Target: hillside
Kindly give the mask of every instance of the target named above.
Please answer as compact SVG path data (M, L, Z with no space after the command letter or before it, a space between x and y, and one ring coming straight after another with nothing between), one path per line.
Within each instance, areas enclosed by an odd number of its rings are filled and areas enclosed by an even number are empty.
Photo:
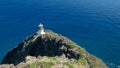
M50 30L46 30L45 33L47 34L43 35L40 35L37 33L27 38L16 47L14 48L10 51L7 54L3 59L1 63L0 68L107 68L107 67L104 62L101 61L101 60L90 54L83 48L78 45L67 38Z

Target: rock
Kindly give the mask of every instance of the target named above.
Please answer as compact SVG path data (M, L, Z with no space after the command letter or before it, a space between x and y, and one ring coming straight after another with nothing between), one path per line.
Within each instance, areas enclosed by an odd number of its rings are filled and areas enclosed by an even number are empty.
M8 52L6 56L3 58L2 63L3 64L9 64L7 65L0 65L0 67L5 68L5 67L12 68L10 67L17 68L92 68L90 67L97 68L107 68L107 67L104 62L94 56L90 54L84 49L82 48L78 45L67 38L59 34L53 32L49 30L46 30L45 33L47 34L39 36L35 32L35 34L27 38L22 42L15 48ZM15 65L10 65L13 64Z
M14 67L16 68L26 68L27 65L25 65L27 64L22 62L20 63L19 64Z
M56 64L58 65L54 65L50 68L70 68L68 66L61 64Z
M15 68L13 64L2 64L4 65L0 65L0 68Z

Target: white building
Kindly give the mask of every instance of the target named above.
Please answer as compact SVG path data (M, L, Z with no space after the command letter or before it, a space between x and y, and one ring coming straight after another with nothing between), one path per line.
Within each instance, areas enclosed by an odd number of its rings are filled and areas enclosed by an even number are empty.
M44 32L43 24L40 23L38 26L40 30L37 32L39 35L43 35L47 33Z

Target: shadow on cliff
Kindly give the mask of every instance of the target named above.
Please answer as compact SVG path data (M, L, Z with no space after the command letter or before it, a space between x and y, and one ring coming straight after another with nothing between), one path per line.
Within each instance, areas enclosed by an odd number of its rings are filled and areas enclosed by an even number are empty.
M30 37L26 40L20 44L18 44L20 45L9 52L8 53L3 60L1 64L12 64L16 65L21 62L24 62L25 61L25 57L28 56L37 56L35 57L42 56L46 56L51 57L60 56L64 54L67 58L71 59L72 58L79 59L80 56L70 49L69 45L63 40L65 39L61 39L55 38L53 39L48 36L46 36L35 38L37 39L33 42L30 40L33 40L33 36ZM30 44L27 44L28 43Z

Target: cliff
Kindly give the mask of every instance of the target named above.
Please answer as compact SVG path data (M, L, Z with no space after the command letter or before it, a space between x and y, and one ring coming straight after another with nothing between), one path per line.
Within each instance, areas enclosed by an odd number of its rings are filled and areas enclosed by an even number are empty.
M0 68L107 68L107 67L104 62L101 61L101 60L90 54L83 48L82 48L78 45L65 37L59 34L53 32L49 30L45 30L46 34L44 35L40 35L37 33L27 38L16 47L14 48L10 51L7 54L3 59L1 63Z

